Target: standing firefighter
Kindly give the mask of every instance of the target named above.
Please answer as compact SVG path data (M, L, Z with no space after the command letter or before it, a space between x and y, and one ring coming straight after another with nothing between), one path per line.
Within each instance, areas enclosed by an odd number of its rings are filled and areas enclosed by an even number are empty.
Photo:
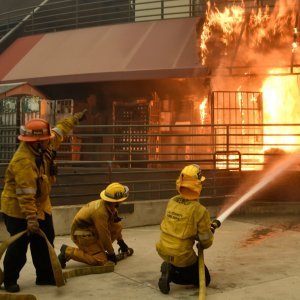
M84 116L85 111L66 118L61 121L51 130L48 122L42 119L33 119L27 122L25 126L21 126L21 131L18 138L21 142L18 148L14 154L5 173L5 183L1 198L1 210L7 230L12 236L27 229L29 235L24 235L9 246L4 259L4 285L7 292L17 292L21 289L17 283L20 272L26 262L26 254L29 243L34 266L36 270L36 285L55 285L54 275L51 266L50 259L46 242L43 237L39 235L40 229L44 232L52 246L53 246L55 236L51 212L52 208L50 198L51 185L54 183L57 172L56 164L54 162L56 152L63 139Z
M119 203L125 201L129 195L129 188L117 182L109 184L100 194L100 199L92 201L83 206L75 216L71 228L71 239L79 248L63 245L62 244L58 258L61 264L62 268L66 268L66 262L71 259L91 265L95 266L100 265L104 265L107 261L111 261L116 264L118 260L133 253L133 250L127 246L122 237L122 227L120 223L121 219L118 215L117 207L119 206ZM113 246L115 239L120 247L118 256L116 255Z
M211 246L213 241L213 236L211 229L210 215L206 208L199 203L199 199L202 188L202 182L206 179L201 174L200 166L194 164L186 166L182 171L176 182L176 187L179 194L169 200L166 210L164 218L160 226L161 230L161 235L156 247L158 253L164 261L161 266L161 276L158 283L160 291L165 294L169 294L171 281L177 284L199 286L199 278L198 257L193 248L195 242L199 243L201 248L205 249ZM210 273L205 265L206 286L210 283Z

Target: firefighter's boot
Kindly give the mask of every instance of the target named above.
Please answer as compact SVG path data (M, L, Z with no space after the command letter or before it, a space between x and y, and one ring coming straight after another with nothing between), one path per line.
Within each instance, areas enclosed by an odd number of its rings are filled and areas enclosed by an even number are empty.
M170 284L171 280L170 278L171 264L166 262L163 262L161 266L161 276L159 280L158 284L160 291L164 294L168 294L170 290Z
M67 247L67 245L63 244L60 249L60 254L58 255L58 259L60 263L62 269L64 269L66 266L67 258L66 260L65 254Z

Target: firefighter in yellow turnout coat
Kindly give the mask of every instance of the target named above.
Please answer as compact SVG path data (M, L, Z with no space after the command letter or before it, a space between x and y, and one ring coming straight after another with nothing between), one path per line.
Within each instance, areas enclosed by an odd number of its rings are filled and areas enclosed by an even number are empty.
M4 285L7 292L18 292L20 288L17 282L21 270L26 262L26 254L29 242L32 258L36 271L36 284L41 285L55 285L55 282L46 243L44 239L38 234L40 229L44 231L50 243L53 245L55 235L53 225L51 211L52 210L50 198L51 185L54 182L57 171L54 161L57 150L63 139L83 117L85 112L82 112L66 118L61 121L51 130L48 122L42 119L33 119L27 122L25 126L21 126L21 133L18 138L21 142L18 148L10 162L5 174L5 182L3 191L1 197L1 210L7 230L11 236L27 229L30 235L24 235L8 247L4 260Z
M62 245L58 258L61 264L62 268L66 268L66 262L71 259L91 265L104 265L108 260L117 263L117 258L113 247L113 243L116 239L122 253L127 253L128 249L129 249L122 237L122 228L118 214L117 208L119 203L126 200L129 194L129 190L127 186L115 182L107 186L100 194L100 199L89 202L81 208L74 218L71 228L71 239L78 247L78 248L65 245Z
M186 285L191 284L199 286L199 278L198 257L193 247L195 242L199 243L203 250L211 246L213 241L213 235L210 228L211 222L209 213L205 207L199 203L199 198L202 188L202 183L205 179L201 174L200 166L194 164L185 167L176 182L176 187L179 194L169 200L164 217L161 223L161 232L160 239L156 246L157 252L164 261L161 266L161 276L158 283L160 291L165 294L168 294L170 290L170 282ZM210 283L210 273L205 265L206 285Z

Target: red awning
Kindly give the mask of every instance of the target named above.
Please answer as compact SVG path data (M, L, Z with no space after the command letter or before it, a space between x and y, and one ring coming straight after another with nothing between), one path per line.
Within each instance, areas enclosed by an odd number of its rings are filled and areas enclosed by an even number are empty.
M176 77L188 77L206 73L206 69L199 66L196 39L196 28L197 18L178 19L121 24L80 29L19 38L0 56L0 79L2 83L8 82L25 81L33 85L41 85L67 83L105 81L149 79Z

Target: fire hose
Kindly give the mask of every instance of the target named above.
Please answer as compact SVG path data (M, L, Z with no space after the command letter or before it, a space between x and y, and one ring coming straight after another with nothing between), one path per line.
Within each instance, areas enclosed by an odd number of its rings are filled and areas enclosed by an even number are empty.
M38 234L44 238L47 244L48 249L52 268L56 285L58 287L65 285L65 281L60 264L56 255L55 251L53 247L48 240L45 234L41 229ZM4 253L9 246L23 235L29 233L27 232L29 231L25 230L23 231L18 233L12 236L3 242L0 246L0 261ZM37 298L33 295L25 294L14 295L10 294L3 294L4 298L0 294L0 298L10 300L8 299L15 300L13 299L28 300L32 300ZM2 284L4 279L4 275L2 270L0 267L0 285Z
M198 253L199 273L199 300L205 300L206 294L206 282L205 273L204 254L203 250L201 247L199 242L198 244ZM214 220L211 224L211 228L212 233L215 233L215 230L221 226L221 222L218 220Z

